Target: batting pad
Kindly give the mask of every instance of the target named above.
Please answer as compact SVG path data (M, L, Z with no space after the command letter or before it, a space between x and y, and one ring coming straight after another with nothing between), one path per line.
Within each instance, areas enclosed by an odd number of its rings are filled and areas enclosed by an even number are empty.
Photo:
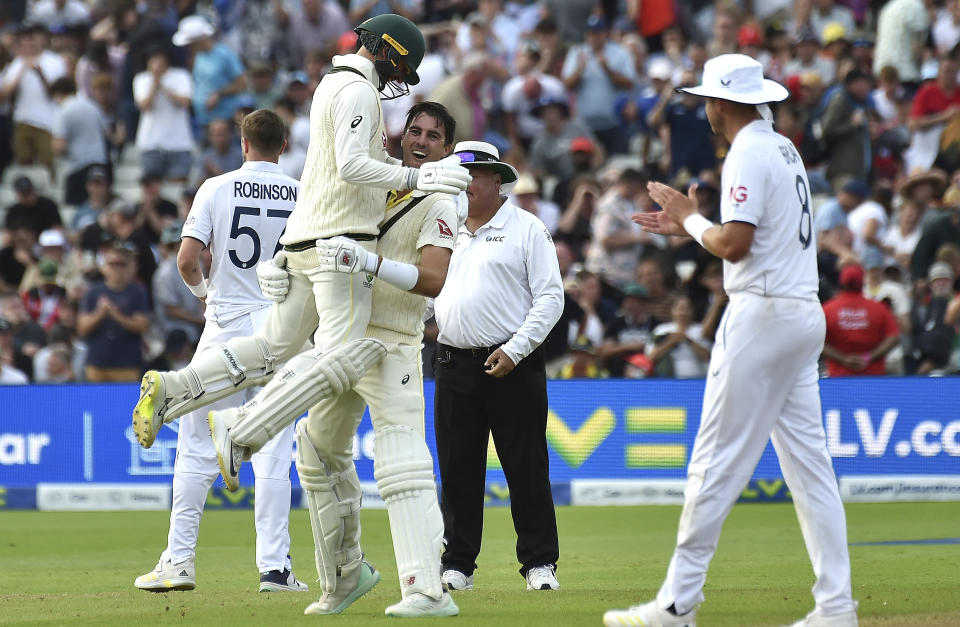
M296 427L297 447L296 465L302 487L308 497L308 507L315 544L315 558L319 581L323 592L333 594L336 590L338 570L362 559L362 552L359 544L362 489L353 463L341 472L330 472L328 465L321 459L306 433L305 422L301 422Z
M169 402L163 419L167 423L185 414L227 397L240 390L265 384L274 376L274 358L266 341L256 336L230 339L227 343L199 352L185 369L164 375L165 395Z
M386 347L378 340L363 338L333 348L323 353L313 350L302 353L289 360L273 379L251 400L244 405L235 424L230 427L230 435L235 443L257 451L285 427L293 422L308 409L325 398L340 394L354 387L367 369L381 360L386 353Z
M387 507L403 599L417 591L439 600L442 595L440 560L444 527L438 501L433 472L433 461L423 435L410 427L391 424L376 432L374 448L374 472L380 493Z

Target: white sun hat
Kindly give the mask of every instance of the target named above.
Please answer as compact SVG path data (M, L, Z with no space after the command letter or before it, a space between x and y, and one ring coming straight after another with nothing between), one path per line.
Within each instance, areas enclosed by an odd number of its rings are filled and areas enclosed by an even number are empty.
M679 88L678 91L698 96L716 98L746 104L757 105L785 100L789 95L788 90L778 82L764 78L761 64L749 56L741 54L726 54L712 58L705 63L701 84L695 87Z
M456 144L453 154L457 155L461 161L460 165L468 168L473 167L485 167L493 170L501 175L501 193L508 194L514 187L519 177L517 169L512 165L500 160L499 151L495 146L486 142L478 141L461 141Z
M180 20L177 31L172 38L173 44L179 47L186 46L196 41L204 38L213 36L216 33L214 28L207 19L199 15L190 15Z

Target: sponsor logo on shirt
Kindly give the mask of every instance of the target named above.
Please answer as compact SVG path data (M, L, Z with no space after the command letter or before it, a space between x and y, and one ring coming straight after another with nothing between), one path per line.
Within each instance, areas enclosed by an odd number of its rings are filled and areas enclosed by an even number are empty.
M543 228L545 229L543 231L548 241L549 242L553 242L552 236L547 228Z
M486 239L487 242L502 242L505 240L505 236L487 236Z
M362 116L357 115L352 121L351 124L351 128L354 129L360 124L362 120Z
M730 195L731 200L738 203L742 203L746 201L748 197L748 189L744 186L738 186L737 188L731 187L729 195Z
M437 218L438 227L439 231L441 237L453 238L453 232L444 220L440 218Z

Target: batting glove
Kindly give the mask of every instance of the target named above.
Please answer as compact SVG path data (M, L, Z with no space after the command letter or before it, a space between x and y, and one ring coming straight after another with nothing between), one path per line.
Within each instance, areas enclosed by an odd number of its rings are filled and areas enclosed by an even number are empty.
M289 281L286 266L286 255L282 249L270 260L257 264L256 269L258 283L263 294L266 298L275 302L283 302L289 290Z
M325 272L358 273L362 272L375 273L379 258L376 253L370 252L356 242L346 237L334 237L334 238L317 240L318 271Z
M462 191L466 190L472 179L467 169L460 165L460 159L454 155L439 161L425 163L419 167L415 189L426 192L441 192L455 195Z

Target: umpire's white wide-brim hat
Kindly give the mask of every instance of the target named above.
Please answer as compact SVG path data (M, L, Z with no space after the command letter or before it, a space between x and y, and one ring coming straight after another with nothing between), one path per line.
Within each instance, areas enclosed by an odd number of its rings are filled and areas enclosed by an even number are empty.
M506 194L512 190L518 179L519 175L517 169L512 165L500 160L498 149L490 143L479 141L460 141L454 148L454 154L460 158L462 166L469 168L473 166L483 166L498 172L501 176L501 193Z
M190 15L180 20L178 29L172 38L173 44L179 47L186 46L194 42L204 38L213 36L216 32L214 27L203 17L199 15Z
M745 104L756 105L785 100L789 94L788 90L777 82L764 78L761 64L749 56L741 54L725 54L712 58L705 63L701 84L694 87L680 88L676 91L698 96L716 98Z

